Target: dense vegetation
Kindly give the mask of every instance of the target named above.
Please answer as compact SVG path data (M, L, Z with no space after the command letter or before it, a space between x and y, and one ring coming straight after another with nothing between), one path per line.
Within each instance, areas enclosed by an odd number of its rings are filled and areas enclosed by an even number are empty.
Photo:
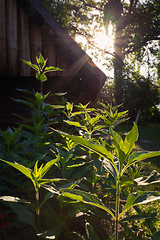
M46 62L41 55L37 60L38 65L23 61L37 71L36 77L41 83L41 92L30 92L26 90L19 90L26 94L26 100L15 100L30 107L30 115L27 119L20 117L21 123L14 129L9 128L5 131L1 131L0 138L1 171L0 176L1 181L0 212L0 237L5 240L36 239L81 239L89 240L126 239L159 239L160 234L159 215L158 209L160 196L157 185L160 181L160 173L154 170L150 173L146 172L141 172L143 164L142 160L152 157L160 156L160 152L149 152L143 151L135 152L135 143L138 138L138 129L136 123L126 135L115 131L115 127L126 120L128 111L118 112L117 107L107 106L102 103L100 108L96 109L82 104L77 105L67 102L64 94L43 93L43 83L47 80L46 73L50 71L60 71L60 69L52 67L46 67ZM49 103L49 96L54 101L54 105Z

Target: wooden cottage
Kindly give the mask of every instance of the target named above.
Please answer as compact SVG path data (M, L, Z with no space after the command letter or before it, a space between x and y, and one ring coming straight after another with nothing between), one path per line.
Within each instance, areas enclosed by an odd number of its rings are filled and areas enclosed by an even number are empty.
M23 115L24 105L20 111L20 106L10 98L20 98L15 88L29 89L39 91L38 86L38 81L35 80L35 71L23 63L20 59L31 61L32 63L36 63L36 57L41 53L46 60L48 58L47 65L61 68L66 71L60 72L53 72L48 74L48 81L44 83L45 92L51 91L54 92L67 92L67 97L68 101L75 101L85 103L94 101L102 87L106 78L105 74L93 63L91 59L70 36L66 30L62 27L38 0L0 0L0 84L0 128L3 128L4 124L9 126L14 120L13 112Z

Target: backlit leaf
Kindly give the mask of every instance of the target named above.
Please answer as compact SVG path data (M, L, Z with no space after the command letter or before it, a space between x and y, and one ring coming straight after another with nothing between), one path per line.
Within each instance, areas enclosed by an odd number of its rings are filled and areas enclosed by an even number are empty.
M33 174L33 171L32 170L25 167L24 166L17 163L14 163L0 159L0 161L2 161L8 164L18 170L22 173L27 177L31 179L33 182L33 176L32 178Z
M54 71L64 71L64 70L57 67L49 66L50 67L46 67L44 70L44 73Z
M133 180L139 185L147 185L155 183L159 183L160 181L160 173L159 173L155 170L153 170L150 175L146 177L147 176L143 177L140 177L136 179Z
M70 135L61 131L56 130L52 128L51 129L53 130L60 133L61 134L68 137L69 139L73 140L73 141L78 143L85 147L86 147L94 152L99 154L101 156L105 158L109 161L115 166L115 163L114 163L112 154L104 147L86 139L82 138L78 136Z
M23 203L31 204L31 202L26 201L28 200L17 198L19 197L9 196L1 196L0 199L1 200L9 202Z
M92 194L78 190L74 189L61 189L61 195L65 197L70 198L73 200L76 200L90 205L101 209L108 213L115 219L115 217L113 213L109 210L97 196L97 195Z
M138 192L130 194L127 199L127 202L125 207L121 213L119 217L119 218L127 211L132 207L137 205L144 204L157 200L159 200L160 198L160 192L148 192L138 191Z
M131 166L133 164L146 159L157 156L160 156L160 151L157 151L153 152L135 152L130 155L128 159L128 161L126 165L123 170L123 172L125 172L127 168Z
M33 68L34 70L39 71L39 69L37 65L33 64L29 61L26 61L21 59L21 61Z

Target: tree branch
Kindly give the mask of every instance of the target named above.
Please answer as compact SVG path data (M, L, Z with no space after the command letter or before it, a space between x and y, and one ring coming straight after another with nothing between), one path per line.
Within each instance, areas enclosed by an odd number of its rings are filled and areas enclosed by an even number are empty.
M109 51L104 50L100 48L94 44L93 43L92 41L86 38L87 42L93 47L106 54L108 54L112 56L113 57L115 57L115 54L114 53L110 53Z
M94 6L92 6L92 5L87 3L83 0L81 1L83 2L85 6L93 8L100 11L104 11L104 9Z

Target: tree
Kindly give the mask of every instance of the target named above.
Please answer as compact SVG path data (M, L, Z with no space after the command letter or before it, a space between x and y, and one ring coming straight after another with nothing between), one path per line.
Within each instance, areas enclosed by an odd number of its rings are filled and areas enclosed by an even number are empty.
M116 103L118 104L122 103L123 99L123 76L122 72L123 68L123 63L126 55L130 53L135 52L139 50L143 47L147 46L148 42L154 40L160 40L160 1L158 0L115 0L102 1L92 0L94 1L88 0L41 0L45 5L54 15L57 20L70 31L72 35L79 34L86 36L86 39L90 42L91 33L91 29L90 27L93 22L96 22L98 27L104 24L107 32L108 27L110 23L114 26L114 32L115 36L114 43L114 70L115 92ZM92 10L96 10L96 12Z
M130 121L132 122L135 121L137 113L140 112L140 116L139 123L143 124L147 122L155 122L160 120L160 115L157 106L159 103L158 87L148 76L146 77L142 76L138 71L133 71L128 65L128 69L126 69L125 74L123 72L123 98L124 108L129 110Z

